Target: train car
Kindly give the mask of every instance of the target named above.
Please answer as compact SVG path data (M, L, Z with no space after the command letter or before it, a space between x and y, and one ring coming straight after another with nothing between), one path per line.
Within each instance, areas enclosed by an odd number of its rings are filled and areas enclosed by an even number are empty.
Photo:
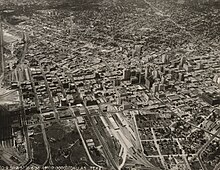
M106 127L106 131L110 134L111 137L113 137L113 133L112 132L109 128L110 127Z
M105 128L109 128L109 126L107 122L106 121L103 116L100 116L100 120L101 119L103 124Z
M109 119L113 127L113 129L118 130L119 128L119 127L116 122L113 118L114 117L109 117Z
M118 119L124 128L126 125L125 120L123 119L119 113L116 113L116 115Z

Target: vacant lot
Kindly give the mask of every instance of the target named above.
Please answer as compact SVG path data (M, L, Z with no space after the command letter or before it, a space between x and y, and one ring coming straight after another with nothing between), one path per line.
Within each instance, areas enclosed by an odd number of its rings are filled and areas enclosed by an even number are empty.
M62 124L56 123L52 124L46 131L47 137L51 148L51 152L54 165L59 166L66 166L64 165L73 166L83 166L90 165L90 163L88 159L77 130L74 125L72 125L73 122L66 123L62 122Z

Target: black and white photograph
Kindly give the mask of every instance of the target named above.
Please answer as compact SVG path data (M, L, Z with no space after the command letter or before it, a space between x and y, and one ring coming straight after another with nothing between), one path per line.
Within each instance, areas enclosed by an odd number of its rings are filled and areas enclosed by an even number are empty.
M0 170L220 170L220 0L0 0Z

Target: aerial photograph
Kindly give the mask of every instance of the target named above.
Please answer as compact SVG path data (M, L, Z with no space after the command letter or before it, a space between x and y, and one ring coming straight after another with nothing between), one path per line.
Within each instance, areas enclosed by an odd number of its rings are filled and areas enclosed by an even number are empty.
M220 0L0 0L0 170L220 170Z

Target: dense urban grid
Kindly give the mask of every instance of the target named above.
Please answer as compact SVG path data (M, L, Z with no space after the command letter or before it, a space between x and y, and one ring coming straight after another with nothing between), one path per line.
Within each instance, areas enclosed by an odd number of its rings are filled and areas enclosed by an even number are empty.
M192 1L188 0L124 0L66 1L41 0L37 1L11 0L0 2L0 13L1 17L0 32L0 168L40 169L42 167L57 167L64 169L73 167L87 169L103 169L194 170L220 170L220 21L219 0Z

